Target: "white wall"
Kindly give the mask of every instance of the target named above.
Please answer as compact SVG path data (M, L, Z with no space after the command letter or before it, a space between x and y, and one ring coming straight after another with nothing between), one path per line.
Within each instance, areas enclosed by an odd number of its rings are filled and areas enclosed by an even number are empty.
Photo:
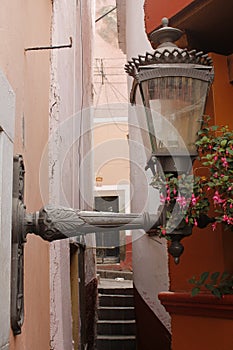
M168 262L166 242L149 237L141 231L136 231L133 237L133 261L134 283L141 296L147 304L168 329L170 329L170 317L158 300L157 296L160 291L165 291L169 289ZM139 129L137 127L137 120L132 108L130 108L129 115L129 129L130 149L131 171L131 209L132 212L140 212L144 211L155 212L159 204L159 200L158 193L149 186L151 179L151 174L149 169L146 174L144 170L147 159L143 148ZM144 0L126 0L126 34L127 56L129 60L132 57L136 57L140 54L145 54L147 50L151 53L152 49L145 33L144 22ZM133 80L129 77L130 88Z
M9 347L10 323L10 286L11 264L11 235L12 205L12 185L13 181L12 177L13 165L13 146L14 136L15 114L15 96L4 74L0 70L0 243L0 268L1 272L0 295L0 350L7 350Z
M92 39L93 9L91 0L78 0L65 1L53 0L52 44L56 45L69 43L69 37L72 37L73 45L71 49L53 50L51 58L51 85L50 108L50 137L48 145L49 153L49 161L50 203L74 208L89 209L88 205L92 204L92 180L93 182L91 159L83 164L86 153L90 151L92 145L91 138L91 113L90 109L92 88L91 70L92 54ZM72 328L70 282L70 263L69 240L51 243L50 254L51 299L51 349L62 350L72 350ZM92 254L86 258L90 261L90 267L87 271L87 281L91 280L95 272L93 265L94 261Z

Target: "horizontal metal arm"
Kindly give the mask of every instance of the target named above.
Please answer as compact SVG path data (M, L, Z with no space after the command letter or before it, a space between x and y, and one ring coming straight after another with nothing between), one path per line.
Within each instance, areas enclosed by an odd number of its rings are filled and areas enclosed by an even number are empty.
M50 241L72 237L87 233L98 232L102 232L105 230L124 230L143 229L146 231L159 224L160 213L156 215L147 213L141 214L131 214L107 212L85 211L70 208L49 206L45 206L38 212L31 214L26 214L25 219L25 234L29 233L33 233L40 236L45 240Z
M12 253L11 276L11 325L14 335L20 334L24 318L24 245L26 241L27 234L32 233L38 235L46 241L51 241L73 237L83 234L107 230L108 231L116 230L139 229L143 229L147 232L151 227L161 225L160 218L163 215L141 214L126 214L107 212L84 211L76 209L50 206L45 206L39 211L31 214L26 212L26 208L24 204L24 165L22 156L19 155L14 157L13 205L12 216Z

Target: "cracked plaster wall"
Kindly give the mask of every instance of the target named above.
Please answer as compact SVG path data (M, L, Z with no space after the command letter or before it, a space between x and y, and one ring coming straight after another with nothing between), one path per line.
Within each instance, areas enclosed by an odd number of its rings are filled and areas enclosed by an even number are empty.
M0 70L0 153L0 239L1 243L0 248L0 262L1 272L0 297L0 350L9 350L10 320L10 272L11 266L10 262L11 246L11 202L10 200L12 192L12 169L14 132L15 112L15 96L4 74Z
M93 5L91 0L82 0L61 1L53 0L53 16L51 30L52 44L56 45L69 42L69 37L72 37L73 44L71 49L53 50L51 57L50 119L50 137L48 146L49 160L49 191L50 203L76 208L87 209L92 208L92 160L88 153L91 149L92 142L91 129L92 77L92 45ZM50 348L56 350L72 350L72 330L70 284L70 263L69 240L50 243L50 279L51 299L50 316L51 324L50 331L51 335ZM95 270L93 253L87 253L86 283L95 277ZM92 236L88 235L86 239L92 244Z

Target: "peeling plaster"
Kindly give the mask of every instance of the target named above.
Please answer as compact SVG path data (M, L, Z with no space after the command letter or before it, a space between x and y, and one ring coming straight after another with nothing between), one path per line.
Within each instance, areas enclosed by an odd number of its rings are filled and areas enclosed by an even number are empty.
M58 271L59 264L57 260L57 255L56 248L54 243L51 243L50 246L50 268L51 272L50 277L50 292L51 290L50 296L51 294L50 303L50 323L51 321L50 330L50 350L56 350L56 336L58 332L58 325L59 321L57 318L56 309L56 305L55 294Z

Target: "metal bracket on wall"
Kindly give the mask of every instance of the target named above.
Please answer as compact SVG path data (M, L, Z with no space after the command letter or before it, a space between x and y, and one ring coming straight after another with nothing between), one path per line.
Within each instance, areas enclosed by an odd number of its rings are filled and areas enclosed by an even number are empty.
M50 46L43 46L31 47L25 48L25 52L29 51L33 51L48 50L59 49L68 48L72 48L72 37L69 38L70 42L69 44Z
M43 207L40 211L32 213L26 213L26 207L24 204L24 176L25 172L23 160L21 155L14 156L13 175L13 200L12 223L12 244L11 289L11 325L14 335L20 334L24 319L24 246L26 242L27 234L32 233L38 235L45 240L50 242L56 240L74 237L88 233L98 232L102 232L106 229L117 230L124 230L143 229L147 232L152 228L161 224L160 211L157 215L147 213L141 214L130 214L107 212L85 211L71 208L48 206Z
M25 209L24 202L24 174L25 172L24 167L23 160L21 156L15 156L13 164L13 187L12 220L12 241L11 274L11 326L13 331L15 335L20 334L24 318L24 244L26 241L26 237L24 233L23 227L23 221Z

